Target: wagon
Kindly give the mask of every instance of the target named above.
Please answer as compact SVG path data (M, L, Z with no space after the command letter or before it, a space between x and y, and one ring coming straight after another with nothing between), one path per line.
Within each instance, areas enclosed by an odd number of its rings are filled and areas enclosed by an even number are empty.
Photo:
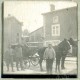
M37 53L38 47L32 46L25 46L25 44L22 48L22 52L23 56L24 66L25 68L29 68L31 65L36 66L39 64L39 59L40 59L38 54Z
M40 60L39 55L34 54L36 55L26 57L24 60L24 67L25 69L30 67L31 65L36 66L39 64L39 58Z

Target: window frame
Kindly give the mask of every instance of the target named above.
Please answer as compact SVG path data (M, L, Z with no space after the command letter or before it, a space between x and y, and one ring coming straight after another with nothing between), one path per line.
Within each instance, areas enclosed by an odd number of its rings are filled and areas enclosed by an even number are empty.
M54 25L52 25L52 36L60 36L60 24L54 24ZM53 32L53 28L55 28L54 32ZM58 26L58 30L56 28ZM57 31L59 32L57 33ZM55 32L55 33L54 33Z

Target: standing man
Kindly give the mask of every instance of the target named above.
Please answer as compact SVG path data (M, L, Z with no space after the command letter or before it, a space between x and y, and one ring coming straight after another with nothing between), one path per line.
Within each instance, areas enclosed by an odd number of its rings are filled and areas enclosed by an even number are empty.
M13 72L14 71L13 68L13 51L10 44L9 43L8 48L5 54L6 55L4 55L7 68L7 71L9 71L10 64Z
M19 63L20 65L21 70L23 70L23 62L22 49L22 45L20 41L21 40L20 35L21 34L17 33L16 42L17 44L15 48L15 52L16 62L16 67L18 72L19 70Z
M19 63L20 65L21 70L23 70L23 61L22 52L22 48L20 44L17 44L16 48L15 46L15 51L16 63L16 67L18 72L19 70Z
M48 49L47 47L44 53L44 57L46 60L46 69L48 74L52 74L52 70L53 62L55 59L55 51L52 46L51 44L48 45Z

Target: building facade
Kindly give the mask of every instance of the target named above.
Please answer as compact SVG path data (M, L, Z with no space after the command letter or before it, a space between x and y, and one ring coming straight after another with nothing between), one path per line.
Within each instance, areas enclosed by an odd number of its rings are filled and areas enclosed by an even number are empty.
M77 41L78 35L78 28L77 21L78 23L77 18L77 7L70 7L72 8L68 8L57 10L53 10L53 12L51 8L51 12L44 13L42 14L43 16L43 27L40 28L34 31L29 34L29 42L33 42L31 43L35 42L34 43L38 42L42 42L43 44L43 46L47 46L49 44L47 43L52 43L53 47L54 45L58 45L62 40L64 40L65 37L67 39L72 38Z
M12 45L10 44L14 44L18 42L21 42L22 30L22 22L19 22L14 16L10 16L10 14L8 17L4 19L4 26L3 30L4 36L4 50L5 52L9 44Z
M38 28L38 29L34 31L29 34L29 42L26 43L30 45L28 46L31 46L38 47L43 45L44 36L42 35L44 34L43 31L43 27L42 27Z
M77 18L77 7L70 7L72 8L68 8L59 10L54 10L50 12L41 14L43 15L44 23L43 22L44 35L44 44L47 45L48 43L52 43L53 45L57 45L59 43L65 38L67 39L72 38L75 40L77 40L78 34L77 30L78 32L78 28L77 21L78 23Z
M44 13L42 14L43 16L43 27L40 28L34 31L29 34L29 44L31 44L31 46L39 46L43 47L41 46L46 46L50 43L54 46L59 44L63 39L64 41L64 37L65 38L69 40L71 38L73 38L77 43L78 37L78 25L77 21L78 23L77 19L78 21L77 17L78 13L77 15L77 6L75 7L67 8L59 10L53 10L53 12L51 8L51 12ZM72 52L73 54L71 56L77 55L77 46L76 48L72 47Z
M30 37L29 40L31 42L36 42L34 41L38 42L42 42L43 40L43 27L40 27L40 28L30 33L29 36Z

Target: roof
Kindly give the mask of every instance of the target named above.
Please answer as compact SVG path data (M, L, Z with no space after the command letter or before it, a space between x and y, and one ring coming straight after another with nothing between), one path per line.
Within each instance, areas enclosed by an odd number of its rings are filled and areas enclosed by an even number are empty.
M15 20L18 24L22 25L22 21L21 23L20 21L15 18L17 17L11 16L4 18L4 20Z
M43 28L44 27L41 27L32 32L30 34L34 33L34 32L39 30Z
M42 13L42 15L48 14L59 11L70 9L75 8L77 8L77 6L72 7L66 8L56 10L50 11L52 12Z

